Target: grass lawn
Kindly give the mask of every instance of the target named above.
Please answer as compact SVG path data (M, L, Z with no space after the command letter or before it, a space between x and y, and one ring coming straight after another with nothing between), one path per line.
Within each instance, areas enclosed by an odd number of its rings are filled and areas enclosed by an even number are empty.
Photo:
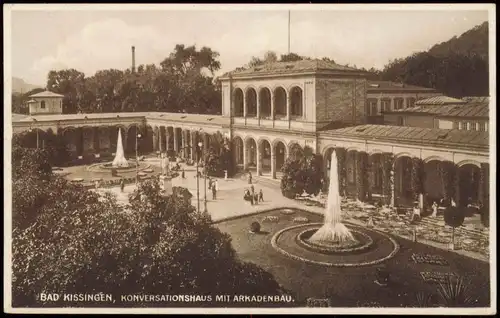
M390 284L385 287L375 284L375 270L378 265L349 268L326 267L302 262L290 258L280 253L271 246L271 237L281 229L296 225L291 219L301 216L308 218L310 222L322 222L323 217L306 211L298 211L291 215L286 215L277 210L225 221L215 224L219 229L232 237L233 246L242 260L252 262L271 272L280 284L293 291L296 298L295 304L303 306L307 298L329 298L332 306L339 307L379 306L384 307L418 307L416 294L422 292L438 296L438 284L425 282L419 272L451 272L470 280L469 291L476 301L473 307L488 307L490 302L489 264L454 253L400 238L395 238L401 248L393 258L383 262L390 274ZM424 263L416 263L411 259L413 253L440 255L447 261L448 265L435 265ZM249 233L250 225L254 220L261 224L261 234ZM267 216L277 216L281 219L276 223L261 222Z

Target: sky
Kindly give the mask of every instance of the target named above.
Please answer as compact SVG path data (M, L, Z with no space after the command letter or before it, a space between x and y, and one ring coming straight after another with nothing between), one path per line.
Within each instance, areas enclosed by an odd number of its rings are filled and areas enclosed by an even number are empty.
M153 63L158 64L172 52L176 44L207 46L218 52L222 68L216 75L232 70L249 62L252 56L262 56L268 50L283 54L288 52L288 12L290 8L290 40L291 52L315 58L329 57L340 64L369 68L373 67L381 69L392 59L405 57L413 53L426 50L434 45L459 35L488 19L488 12L484 7L480 10L463 9L448 4L445 10L433 10L427 7L409 10L378 6L374 7L363 6L361 11L333 5L319 7L318 5L292 6L277 5L265 7L254 5L241 6L233 5L220 8L206 5L202 7L173 7L166 5L159 7L109 7L105 10L90 6L84 7L39 5L27 10L22 5L13 6L10 17L12 76L19 77L31 84L45 86L48 71L73 67L91 77L97 70L114 68L125 69L131 66L131 45L136 47L136 65Z

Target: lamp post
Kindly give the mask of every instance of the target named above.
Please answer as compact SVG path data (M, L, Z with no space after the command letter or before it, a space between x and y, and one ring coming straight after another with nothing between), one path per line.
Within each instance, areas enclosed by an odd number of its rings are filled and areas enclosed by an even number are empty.
M197 151L196 154L196 169L197 187L197 207L199 213L200 211L200 205L199 188L199 151ZM200 143L199 141L198 146L201 147L201 142Z
M138 182L139 177L138 174L139 161L138 154L138 139L141 138L141 134L137 132L136 133L136 141L135 145L136 159L136 185Z
M207 186L206 182L207 176L206 157L205 155L204 160L204 172L205 170L204 177L204 213L208 213L207 204ZM202 142L199 142L198 145L201 151L203 144Z
M39 133L38 129L34 129L36 130L36 146L38 150L39 147ZM33 124L36 124L37 121L34 117L33 120ZM31 130L32 130L31 126L30 129Z

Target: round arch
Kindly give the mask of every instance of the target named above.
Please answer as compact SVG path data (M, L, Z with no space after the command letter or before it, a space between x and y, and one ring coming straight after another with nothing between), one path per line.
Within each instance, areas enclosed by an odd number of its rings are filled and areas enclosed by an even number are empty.
M250 86L246 88L245 92L245 96L247 112L247 117L256 117L257 115L257 90L252 86Z
M425 163L427 163L433 161L448 161L448 160L440 156L428 156L430 157L426 157L423 161Z
M271 162L272 158L271 154L272 152L271 143L269 139L265 137L262 137L258 140L257 145L258 149L258 153L260 160L260 169L259 169L261 173L267 173L271 171L272 166Z
M290 99L290 112L291 116L296 117L302 117L303 115L303 91L301 87L299 86L292 86L289 90L288 95L289 93Z
M264 86L260 86L258 90L258 95L260 107L260 117L263 118L270 118L271 116L271 108L272 94L272 90L268 87Z
M468 160L463 160L456 163L457 167L459 168L465 165L473 165L479 168L481 168L481 163L479 161L467 159Z
M234 116L239 117L243 116L244 106L243 108L244 98L244 93L242 89L238 87L237 87L233 89L233 99L232 101L234 109Z
M281 86L277 86L273 88L274 106L274 117L279 119L285 117L287 113L287 93L285 89Z

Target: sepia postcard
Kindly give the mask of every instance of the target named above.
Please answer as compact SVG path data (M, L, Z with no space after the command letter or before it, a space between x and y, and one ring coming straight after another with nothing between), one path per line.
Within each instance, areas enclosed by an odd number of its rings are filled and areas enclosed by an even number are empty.
M496 92L496 20L494 4L366 4L360 5L276 4L272 5L116 4L4 4L4 313L317 314L496 314Z

